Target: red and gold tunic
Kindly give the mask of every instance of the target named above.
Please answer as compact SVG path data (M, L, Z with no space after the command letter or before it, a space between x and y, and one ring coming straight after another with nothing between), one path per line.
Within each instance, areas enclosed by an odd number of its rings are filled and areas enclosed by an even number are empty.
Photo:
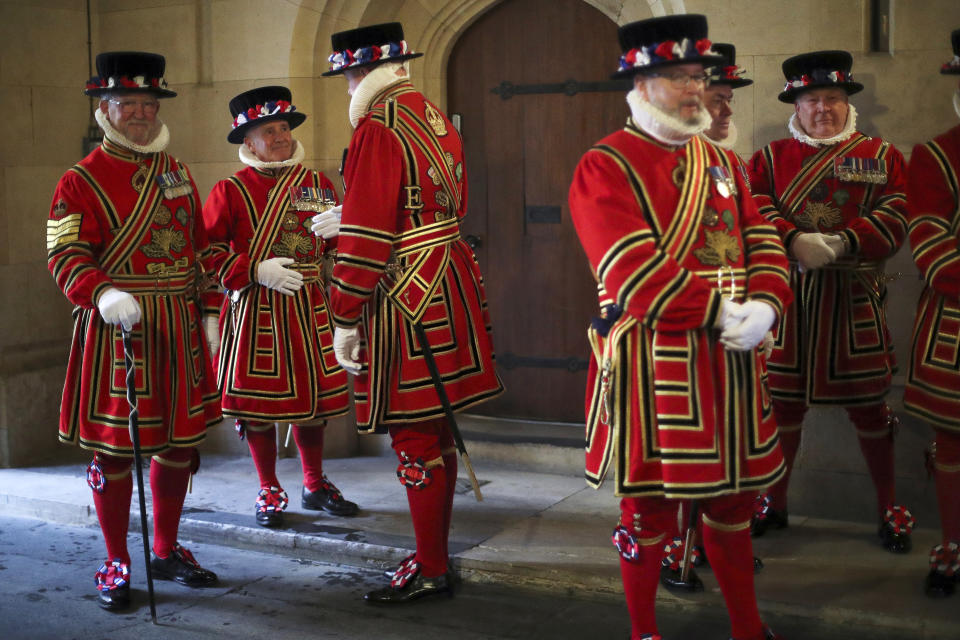
M719 331L714 329L723 295L766 302L781 316L791 297L787 281L787 261L777 233L757 212L734 155L696 137L678 149L662 146L628 121L627 128L602 140L579 161L570 192L571 218L599 283L601 308L614 303L621 311L605 335L594 326L588 332L594 352L587 391L586 477L589 484L599 488L611 463L615 470L615 492L624 496L707 497L766 487L782 477L784 465L766 383L765 365L757 351L728 351L718 342Z
M338 327L361 326L366 340L361 355L364 366L354 385L358 430L384 432L387 425L442 417L444 413L413 326L422 323L452 407L457 411L498 394L503 390L494 367L491 328L481 273L472 249L460 238L459 224L466 211L466 182L462 145L458 132L441 112L405 81L388 86L370 102L371 110L359 121L350 143L345 169L347 189L331 290L331 302Z
M924 287L920 297L914 327L909 370L903 403L907 410L941 428L960 432L960 304L960 125L925 144L916 146L911 157L907 186L909 217L909 236L914 259L924 279Z
M346 373L338 365L332 347L332 318L323 278L323 253L334 245L315 237L309 228L316 211L298 211L291 203L290 187L310 187L329 200L339 202L330 181L322 174L296 164L275 174L248 167L215 185L204 206L204 220L213 255L213 267L230 298L224 301L221 316L222 339L218 380L222 393L223 415L238 419L304 421L345 414L349 403ZM304 286L292 297L258 284L255 279L257 264L274 257L286 257L296 261L286 267L300 271L304 277Z
M775 398L812 405L850 405L879 403L887 393L896 364L886 318L886 288L883 275L884 261L898 250L906 235L906 168L902 154L889 143L855 132L845 141L821 149L791 138L775 141L754 154L749 167L752 190L761 214L776 226L786 248L801 231L845 235L851 248L849 255L824 268L800 273L795 262L791 268L791 284L797 302L775 329L775 346L768 361L771 390Z
M142 309L142 319L131 331L135 361L140 437L143 453L156 453L170 446L193 446L203 439L207 427L221 420L218 395L201 324L197 290L209 252L200 214L200 203L193 180L184 164L164 152L138 155L107 140L62 177L55 190L47 231L48 267L60 288L76 306L71 350L61 407L59 440L109 454L132 455L121 326L104 323L95 305L98 298L110 286L133 294Z

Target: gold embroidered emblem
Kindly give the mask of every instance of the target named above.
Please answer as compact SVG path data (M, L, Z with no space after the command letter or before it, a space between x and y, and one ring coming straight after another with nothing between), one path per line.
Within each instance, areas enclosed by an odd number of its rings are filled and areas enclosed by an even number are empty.
M182 207L178 207L175 215L177 220L185 227L189 226L189 223L192 217L187 213L186 209Z
M677 166L672 170L672 180L677 188L682 188L685 177L686 167L686 158L679 157Z
M803 213L795 216L795 221L798 227L808 230L830 230L843 221L842 213L829 202L814 202L808 200Z
M719 215L717 211L713 208L708 206L709 207L705 207L702 223L706 226L715 226L719 221Z
M172 219L172 214L169 208L162 204L156 209L154 216L154 223L161 226L166 226Z
M455 160L453 154L447 150L444 154L445 161L447 165L451 168L453 168L455 164Z
M463 172L463 163L461 162L456 164L455 171L455 177L458 182L462 182Z
M64 200L61 197L54 206L52 212L55 217L59 218L65 215L67 211L67 206Z
M289 231L293 231L299 227L299 216L289 212L284 215L281 225L284 230Z
M438 220L446 220L452 217L453 213L450 209L451 200L447 194L443 191L438 191L435 195L435 200L437 204L441 209L437 211L435 218Z
M441 180L437 173L431 165L427 170L427 175L431 180L432 183L436 186L440 186Z
M736 238L722 229L713 231L709 230L705 231L706 241L706 246L693 251L694 255L704 264L714 266L725 266L736 262L740 255L740 248Z
M152 232L150 244L141 247L141 251L147 256L153 258L172 258L172 252L181 252L186 245L186 240L182 231L169 227L157 229Z
M426 102L425 107L425 118L435 135L439 137L446 136L448 133L444 119L438 111L430 104Z
M309 238L305 237L293 232L286 231L281 234L280 239L274 243L272 250L275 255L281 257L297 258L298 254L309 254L313 249L313 245Z
M136 192L140 193L146 183L148 168L142 164L138 164L137 171L131 176L131 185Z
M147 263L146 266L147 272L152 275L168 275L176 273L181 270L186 269L189 265L188 257L184 256L172 262L174 264L156 263Z
M81 224L82 214L78 213L72 213L58 220L51 219L47 221L47 250L50 251L61 245L77 241Z
M415 185L413 186L405 186L404 188L406 196L406 201L405 208L412 210L419 210L423 208L423 204L421 194L421 188Z

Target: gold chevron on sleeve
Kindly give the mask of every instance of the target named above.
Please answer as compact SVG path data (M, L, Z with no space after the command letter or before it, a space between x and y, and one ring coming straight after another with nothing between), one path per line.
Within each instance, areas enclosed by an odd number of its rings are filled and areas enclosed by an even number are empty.
M47 250L49 251L63 244L74 242L78 240L82 217L82 213L74 213L57 220L47 220Z

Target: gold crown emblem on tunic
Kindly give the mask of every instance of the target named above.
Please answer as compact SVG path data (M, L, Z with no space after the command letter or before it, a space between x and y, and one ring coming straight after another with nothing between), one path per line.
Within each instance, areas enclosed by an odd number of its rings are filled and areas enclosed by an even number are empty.
M446 124L439 112L428 103L425 105L425 119L437 137L447 135L447 131Z

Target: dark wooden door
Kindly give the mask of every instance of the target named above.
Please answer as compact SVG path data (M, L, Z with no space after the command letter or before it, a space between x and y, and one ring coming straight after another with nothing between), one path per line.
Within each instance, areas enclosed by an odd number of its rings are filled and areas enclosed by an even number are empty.
M467 160L468 212L463 231L473 243L484 275L490 306L499 372L508 392L474 410L487 415L582 423L589 348L585 331L597 308L596 285L570 220L567 196L574 169L583 153L602 137L622 127L629 112L625 100L628 85L608 81L619 54L616 23L581 0L506 0L479 18L456 43L449 62L449 112L460 115Z

